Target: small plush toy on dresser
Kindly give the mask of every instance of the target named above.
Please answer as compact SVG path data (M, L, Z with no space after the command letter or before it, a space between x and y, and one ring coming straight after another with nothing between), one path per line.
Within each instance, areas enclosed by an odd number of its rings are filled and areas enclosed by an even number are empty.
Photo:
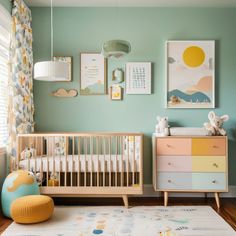
M216 115L213 111L210 111L208 115L209 122L205 122L204 125L204 126L208 132L208 135L220 135L224 136L226 135L226 131L222 128L224 122L229 120L229 116L228 115L224 115L220 117Z
M157 122L158 122L155 128L155 135L159 137L166 136L170 135L169 134L169 128L168 121L168 117L163 117L157 116Z

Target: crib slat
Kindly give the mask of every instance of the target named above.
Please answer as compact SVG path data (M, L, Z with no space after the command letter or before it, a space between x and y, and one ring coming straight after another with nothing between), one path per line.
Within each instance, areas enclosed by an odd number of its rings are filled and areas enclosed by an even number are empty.
M120 140L121 142L121 185L123 188L123 178L124 180L123 176L124 174L123 169L123 165L124 151L124 136L122 136Z
M93 186L93 144L92 137L90 137L90 143L89 141L90 149L90 163L91 167L90 174L90 186Z
M106 167L105 152L105 137L102 138L103 142L102 141L103 145L103 160L104 164L103 175L103 186L105 186L105 177Z
M36 159L37 155L37 144L38 140L39 139L35 138L35 146L34 147L35 151L33 152L34 158L34 173L36 176L37 170L37 163Z
M67 146L68 138L69 137L64 137L63 135L63 139L66 138L65 144L66 144L65 152L67 153L64 153L63 158L64 160L65 158L65 163L63 159L63 161L65 164L65 171L64 174L65 172L64 177L64 186L67 186L67 175L68 167L67 169L68 165L68 152L67 148L68 144Z
M80 171L81 173L80 168L80 144L81 140L80 142L80 137L78 137L78 165L77 180L77 186L80 186Z
M61 155L59 155L59 186L61 186L62 182L61 178L62 164L61 159Z
M101 185L100 184L100 180L99 175L100 171L100 167L99 163L100 165L99 158L99 138L97 135L96 140L96 144L97 158L97 186Z
M133 148L132 163L132 186L134 186L135 182L135 154L136 150L135 143L135 137L134 135L132 141L133 139Z
M116 136L116 149L115 164L115 186L117 186L117 185L118 180L117 182L118 175L118 169L117 162L118 148L118 136Z
M88 185L87 184L87 137L84 137L84 143L85 149L84 147L85 151L85 163L84 178L84 186Z
M53 169L52 173L55 179L56 175L55 170L55 137L53 137L53 141L52 145L53 147L52 148L53 162ZM55 186L54 181L52 181L53 185L54 186Z
M73 178L74 164L74 135L72 138L72 157L71 172L71 186L73 186Z
M43 136L42 139L41 146L41 150L40 163L40 175L42 179L43 177L43 164L42 160L43 152Z
M112 167L111 162L111 137L109 137L109 186L111 186L111 170L112 172L111 167L112 169L111 165Z
M50 138L51 140L50 136L47 141L47 148L46 163L46 170L47 168L46 173L46 184L48 187L49 173L49 163L48 159L49 161L48 157L50 149Z
M127 150L127 157L126 164L127 178L127 188L129 185L129 136L127 136L127 148L126 146Z

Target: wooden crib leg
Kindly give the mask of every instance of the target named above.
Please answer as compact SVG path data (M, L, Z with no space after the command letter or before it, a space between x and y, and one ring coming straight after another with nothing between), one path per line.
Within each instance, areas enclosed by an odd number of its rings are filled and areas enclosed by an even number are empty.
M128 200L128 196L126 195L122 195L122 196L124 203L125 207L128 208L129 207Z

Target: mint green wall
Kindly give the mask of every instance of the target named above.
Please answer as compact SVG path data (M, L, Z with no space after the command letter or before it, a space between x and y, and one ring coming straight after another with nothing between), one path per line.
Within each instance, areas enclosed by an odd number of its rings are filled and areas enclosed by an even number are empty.
M11 0L0 0L0 4L4 6L5 7L7 11L11 12L12 4L11 5Z
M54 43L55 55L66 55L73 56L73 83L51 83L34 81L35 118L37 131L139 131L145 133L144 162L144 168L145 184L151 183L151 136L156 123L156 114L168 116L172 126L201 126L206 121L209 110L199 109L181 109L169 110L164 108L165 68L164 58L165 52L165 41L169 39L189 40L210 39L216 40L216 107L215 112L219 114L229 114L231 119L224 127L228 130L230 142L229 156L230 184L236 184L236 144L235 140L236 134L236 107L234 103L236 99L236 32L235 28L236 18L236 8L223 9L219 8L123 8L117 9L113 8L54 8ZM153 65L153 93L149 95L125 95L123 101L111 101L108 96L79 96L75 98L56 98L48 95L53 91L59 88L72 88L79 89L80 65L79 53L84 52L100 52L102 43L108 39L120 38L130 41L132 46L132 53L121 60L109 59L108 66L109 83L111 79L111 70L118 66L124 68L126 61L151 61ZM34 45L34 61L49 59L50 55L50 10L46 8L32 8Z

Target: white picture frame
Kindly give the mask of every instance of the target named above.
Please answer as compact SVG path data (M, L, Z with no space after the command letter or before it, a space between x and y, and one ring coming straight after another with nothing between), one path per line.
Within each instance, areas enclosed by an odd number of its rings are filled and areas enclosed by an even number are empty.
M191 109L200 108L204 109L215 108L215 40L170 40L166 42L166 54L165 58L166 72L166 83L165 106L167 108L176 108Z
M151 94L151 62L129 62L127 63L126 64L126 94Z

